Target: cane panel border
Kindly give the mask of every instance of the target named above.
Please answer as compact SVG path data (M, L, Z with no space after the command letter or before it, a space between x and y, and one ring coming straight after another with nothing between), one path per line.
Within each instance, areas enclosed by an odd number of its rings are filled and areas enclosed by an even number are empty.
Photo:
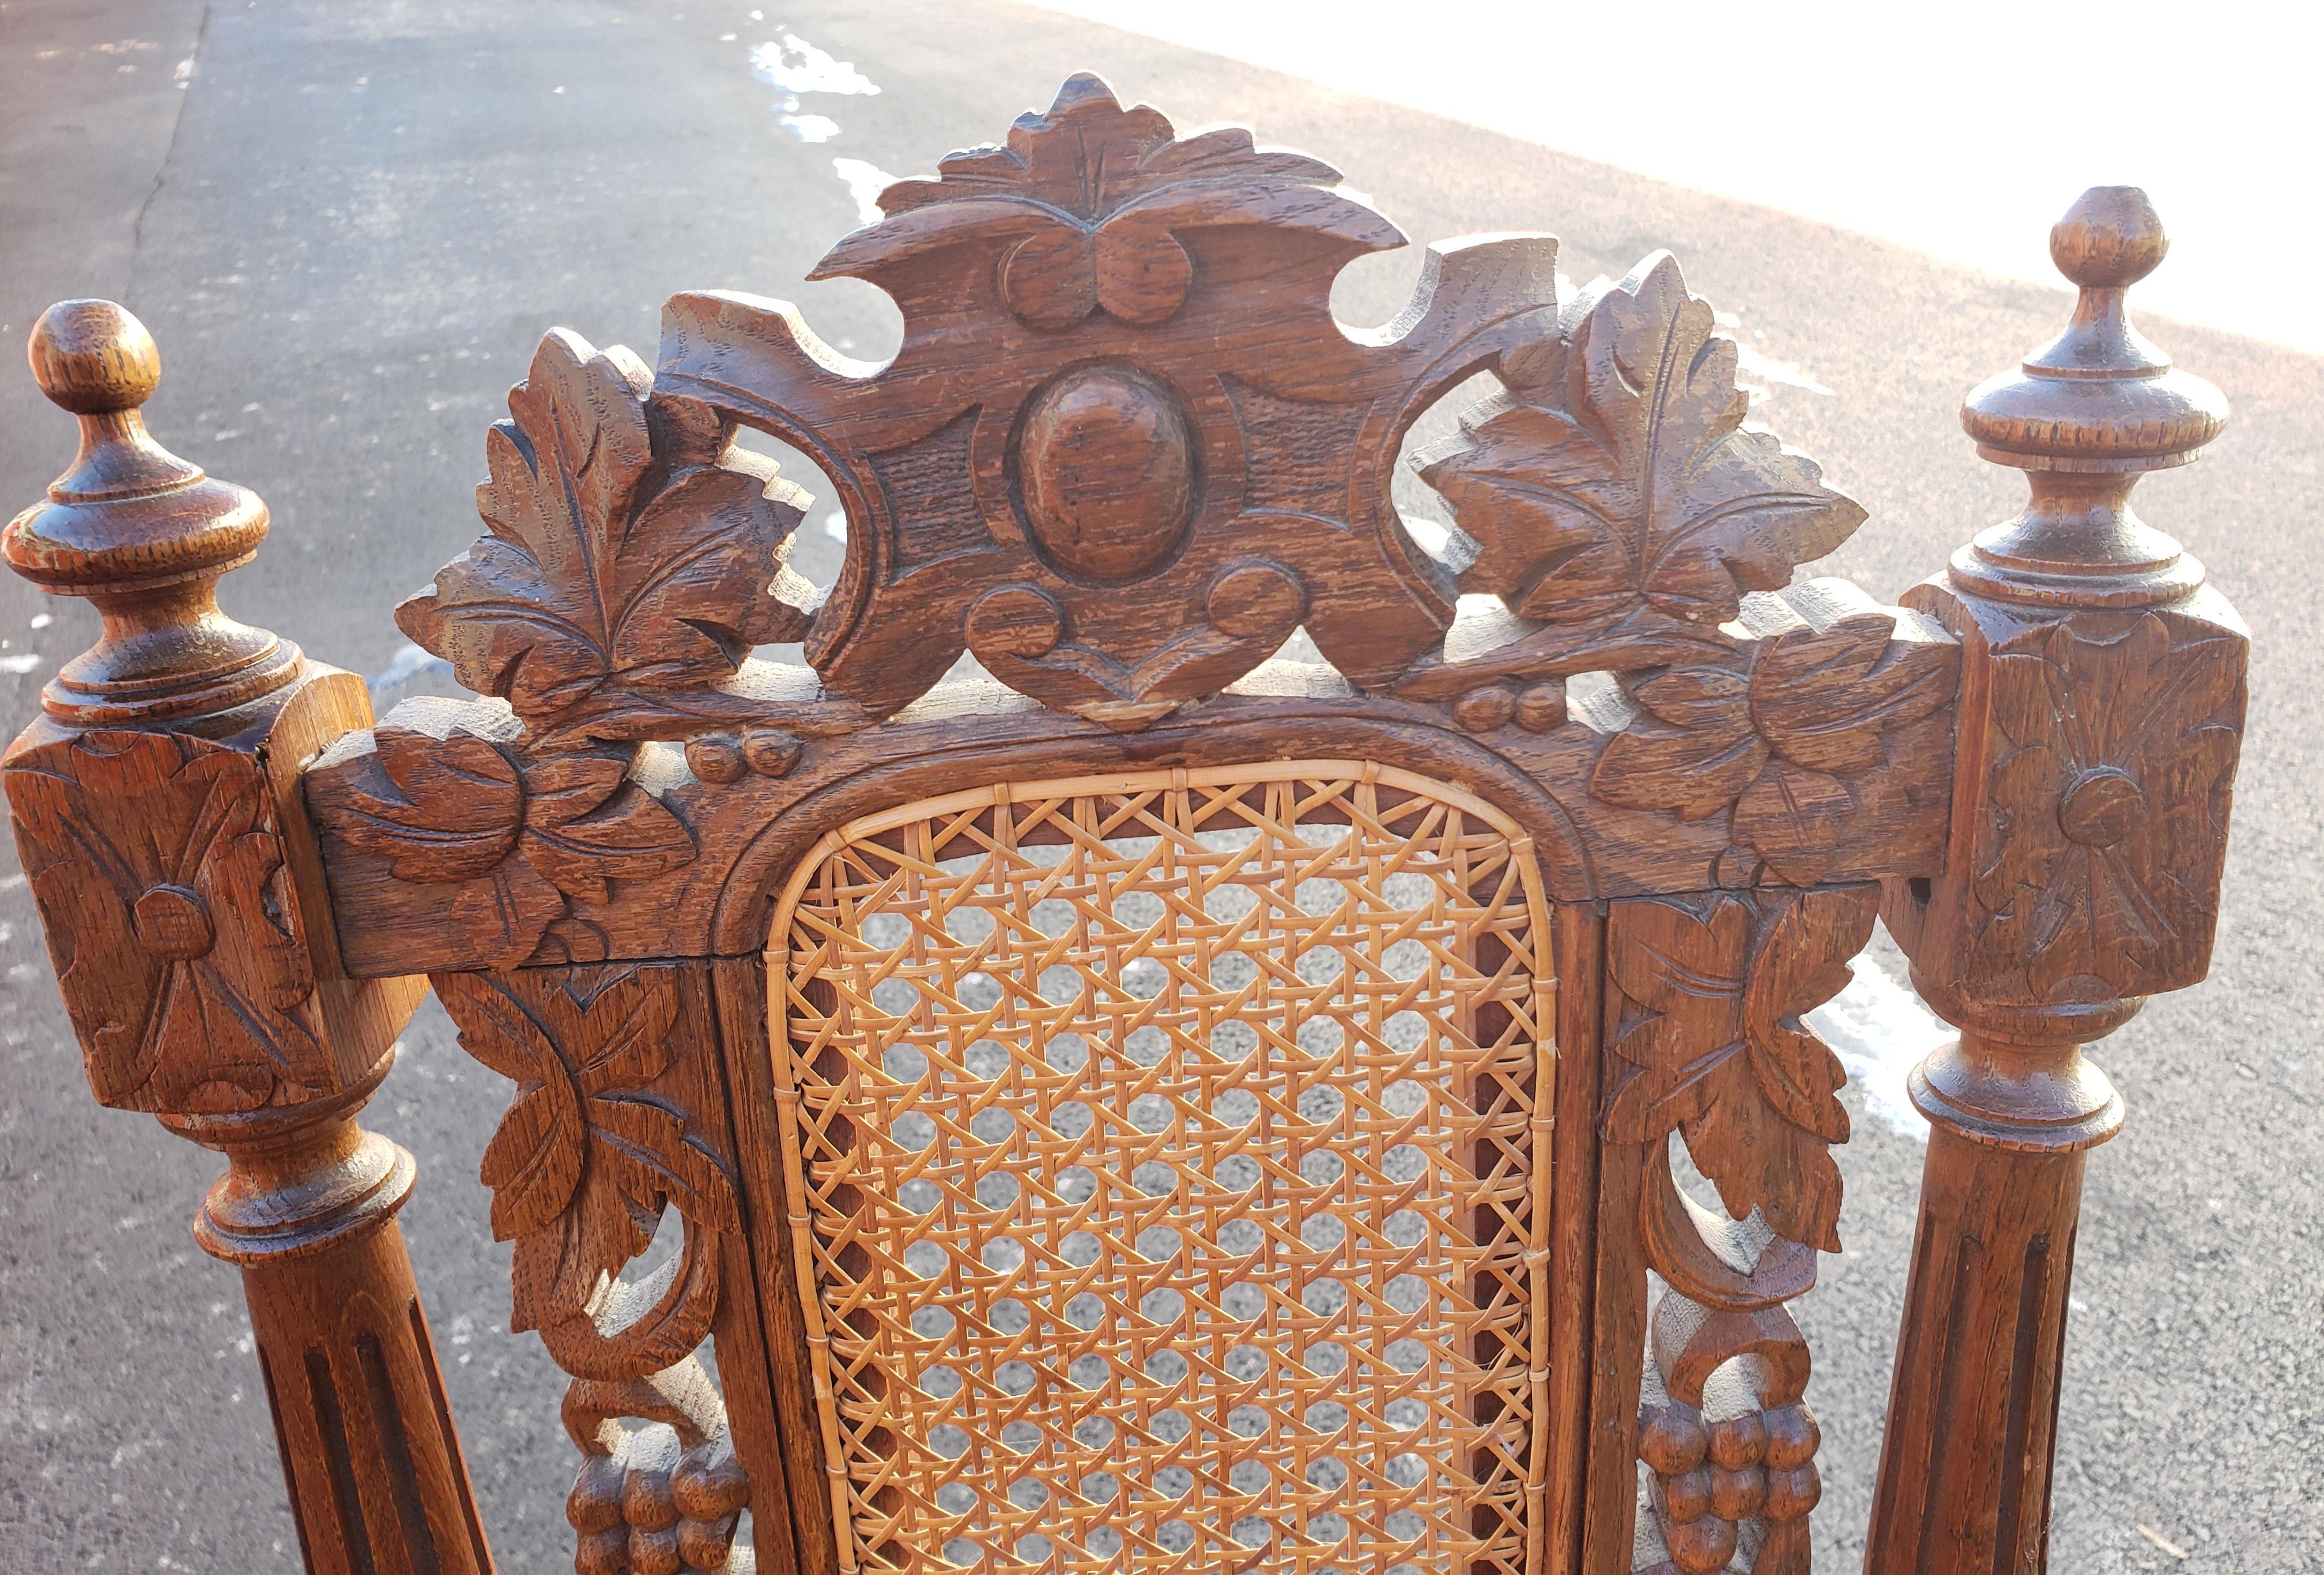
M1547 905L1529 841L1508 817L1455 787L1370 762L1323 759L1000 784L926 801L841 826L803 861L779 906L768 949L774 1083L794 1245L844 1570L1537 1570L1543 1562L1554 1001Z

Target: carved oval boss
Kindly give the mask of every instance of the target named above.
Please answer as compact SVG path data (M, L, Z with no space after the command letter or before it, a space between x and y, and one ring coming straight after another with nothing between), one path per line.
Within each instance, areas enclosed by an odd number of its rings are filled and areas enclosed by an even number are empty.
M1148 575L1172 557L1186 540L1195 497L1195 464L1189 425L1172 391L1131 367L1079 367L1053 381L1029 402L1014 451L1018 491L1028 532L1047 562L1066 576L1116 586Z

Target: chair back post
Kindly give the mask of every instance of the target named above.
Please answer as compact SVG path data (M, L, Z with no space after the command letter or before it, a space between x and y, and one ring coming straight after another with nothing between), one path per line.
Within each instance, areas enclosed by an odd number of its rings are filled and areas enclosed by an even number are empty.
M155 344L134 315L106 301L53 305L32 329L28 356L43 392L81 422L81 449L72 467L0 534L8 565L51 593L85 598L103 615L101 639L45 687L42 713L0 756L16 838L95 1096L107 1107L147 1112L229 1162L193 1222L200 1245L241 1270L306 1567L323 1575L422 1571L479 1575L492 1567L396 1216L415 1180L410 1154L355 1122L386 1071L423 979L348 980L340 966L318 855L300 798L298 770L328 740L371 719L362 681L306 659L293 644L228 619L216 606L216 581L253 556L269 523L261 499L169 453L147 434L139 411L160 380Z
M1914 1100L1932 1125L1866 1570L2043 1570L2066 1307L2086 1153L2121 1127L2123 1101L2080 1048L2127 1023L2149 995L2194 985L2208 970L2245 699L2247 632L2192 557L2135 514L2128 496L2140 474L2191 461L2225 423L2226 401L2139 335L2124 312L2125 291L2161 262L2168 242L2143 191L2114 186L2087 191L2052 231L2052 256L2081 293L2070 323L2054 340L1969 394L1961 418L1984 459L2027 471L2031 498L2022 514L1986 531L1904 601L1941 620L1961 642L1963 665L1947 873L1940 879L1886 882L1883 916L1910 957L1918 990L1961 1034L1912 1075Z

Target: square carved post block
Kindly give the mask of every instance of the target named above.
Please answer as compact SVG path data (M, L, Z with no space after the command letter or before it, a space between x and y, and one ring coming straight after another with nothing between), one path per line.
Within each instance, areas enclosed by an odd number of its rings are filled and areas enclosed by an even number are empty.
M166 1126L228 1156L193 1227L206 1250L240 1266L308 1569L327 1573L471 1575L492 1568L395 1217L415 1180L411 1156L355 1119L393 1061L393 1041L425 986L420 977L351 980L341 968L318 857L299 796L299 768L328 740L371 719L361 680L305 659L296 645L226 617L216 603L217 579L252 557L268 528L262 500L167 452L146 433L139 409L160 379L155 344L134 317L110 302L80 300L52 306L33 329L28 356L43 392L80 420L81 449L71 468L0 534L8 565L51 593L86 598L104 616L101 639L46 686L42 714L0 756L14 831L93 1092L104 1105L155 1114Z
M2177 369L2128 322L2124 293L2163 258L2165 233L2142 191L2100 187L2085 194L2052 231L2052 255L2081 295L2064 333L1969 394L1962 420L1985 459L2027 471L2032 498L2023 514L1986 531L1904 603L1937 619L1961 642L1962 672L1947 875L1887 883L1883 911L1924 998L1961 1033L1913 1074L1912 1097L1933 1126L1866 1569L1873 1570L2043 1570L2063 1329L2085 1154L2120 1128L2123 1101L2080 1048L2126 1023L2147 996L2198 983L2208 970L2246 694L2247 632L2192 557L2132 511L2130 491L2142 472L2190 462L2225 422L2226 403L2210 384Z

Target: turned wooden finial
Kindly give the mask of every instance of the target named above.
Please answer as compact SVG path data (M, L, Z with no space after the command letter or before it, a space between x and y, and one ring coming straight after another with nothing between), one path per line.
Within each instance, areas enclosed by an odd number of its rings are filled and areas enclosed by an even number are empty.
M70 301L50 307L32 330L27 358L45 394L80 421L80 449L72 466L48 488L47 500L23 512L0 533L0 551L15 570L51 593L84 597L106 620L98 644L64 666L43 691L44 708L58 720L83 727L133 725L232 709L278 688L294 676L300 658L295 645L225 617L216 607L216 580L251 558L268 529L267 510L256 494L215 478L165 449L146 432L140 408L159 385L160 358L153 339L134 315L109 301Z
M2093 187L2052 228L2051 255L2080 294L2068 328L2012 370L1987 380L1967 396L1961 421L1985 459L2028 471L2032 498L2024 514L1984 532L1952 561L1953 582L1969 593L2043 605L2130 607L2172 600L2202 584L2202 567L2168 535L2145 524L2130 507L2129 494L2140 474L2190 462L2224 426L2227 404L2214 385L2172 366L2169 357L2137 332L2126 311L2126 289L2163 262L2169 240L2146 194L2135 187Z

